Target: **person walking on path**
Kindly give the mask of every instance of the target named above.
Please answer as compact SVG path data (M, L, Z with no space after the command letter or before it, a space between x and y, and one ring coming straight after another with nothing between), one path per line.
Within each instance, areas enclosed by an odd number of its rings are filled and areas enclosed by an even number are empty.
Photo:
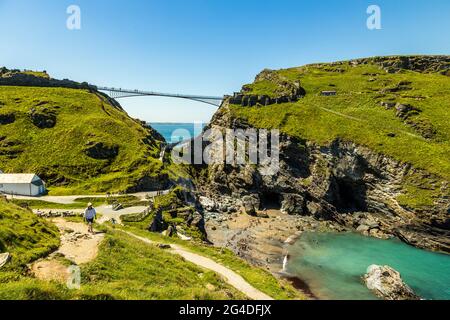
M93 233L94 233L93 228L93 224L96 217L96 211L93 207L92 203L88 203L88 206L85 211L84 216L85 221L88 223L88 232Z

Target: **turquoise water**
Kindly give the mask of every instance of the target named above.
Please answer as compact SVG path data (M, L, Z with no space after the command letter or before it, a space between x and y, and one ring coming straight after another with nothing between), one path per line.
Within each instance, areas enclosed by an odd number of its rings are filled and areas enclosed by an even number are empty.
M183 141L188 140L197 136L201 133L203 129L206 124L202 124L198 123L197 124L191 123L150 123L150 125L162 135L168 143L174 143Z
M286 267L286 271L298 277L306 282L317 297L324 299L377 299L365 286L361 280L361 276L365 274L368 266L372 264L388 265L399 271L404 281L422 298L446 300L450 300L450 256L418 249L405 244L397 240L383 240L361 236L357 234L347 233L338 234L332 233L304 233L298 241L289 247L290 258Z

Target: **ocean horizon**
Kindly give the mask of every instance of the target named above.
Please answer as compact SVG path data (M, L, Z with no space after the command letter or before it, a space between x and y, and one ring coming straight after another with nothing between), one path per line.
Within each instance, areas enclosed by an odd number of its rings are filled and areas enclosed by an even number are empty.
M201 132L208 123L192 123L186 122L187 123L179 122L148 122L148 124L161 134L168 143L175 143L184 141L189 140L201 134ZM200 127L196 127L199 125L200 124Z

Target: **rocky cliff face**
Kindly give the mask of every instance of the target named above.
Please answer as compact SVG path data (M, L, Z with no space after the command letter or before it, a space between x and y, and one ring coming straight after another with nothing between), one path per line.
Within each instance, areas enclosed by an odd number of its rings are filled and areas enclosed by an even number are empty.
M280 170L274 175L263 175L264 166L258 165L197 165L193 171L199 189L203 197L201 202L206 210L232 214L239 210L258 216L265 209L278 209L284 214L333 222L335 230L342 228L353 230L368 236L387 238L395 236L414 246L450 253L450 187L448 179L448 158L440 158L438 150L447 150L448 126L440 121L449 115L443 108L447 94L450 56L392 56L361 59L324 64L317 64L275 71L266 69L257 76L254 83L244 86L241 94L276 97L301 91L302 98L295 102L277 104L272 106L257 102L255 106L236 103L236 95L225 101L213 118L208 128L225 129L272 128L280 129ZM332 89L337 94L333 97L322 97L321 92ZM429 166L421 161L427 157L432 164L440 162L438 167ZM437 151L436 156L423 151L429 147Z
M418 247L446 252L450 252L450 232L448 226L450 209L449 200L449 184L430 174L351 142L337 139L328 145L320 145L288 136L283 134L280 143L280 170L274 175L261 175L261 166L249 165L210 165L206 167L198 166L196 171L198 187L204 196L203 203L207 210L225 213L235 212L243 208L247 213L252 214L261 209L278 209L291 215L303 215L312 216L319 220L332 220L346 227L367 235L383 238L397 236L402 240ZM418 209L400 205L397 197L404 192L404 182L413 177L431 183L440 192L431 205ZM226 101L212 121L210 127L222 129L244 129L249 126L240 119L232 118Z

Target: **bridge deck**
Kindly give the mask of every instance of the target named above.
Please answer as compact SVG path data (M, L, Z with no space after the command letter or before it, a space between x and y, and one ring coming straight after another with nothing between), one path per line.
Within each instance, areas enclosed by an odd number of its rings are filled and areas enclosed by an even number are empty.
M196 101L216 106L220 106L225 97L213 96L192 95L184 94L179 94L165 93L150 91L134 90L118 88L104 87L99 87L96 88L101 91L107 91L112 98L117 99L130 97L145 96L155 96L175 98L187 99Z

